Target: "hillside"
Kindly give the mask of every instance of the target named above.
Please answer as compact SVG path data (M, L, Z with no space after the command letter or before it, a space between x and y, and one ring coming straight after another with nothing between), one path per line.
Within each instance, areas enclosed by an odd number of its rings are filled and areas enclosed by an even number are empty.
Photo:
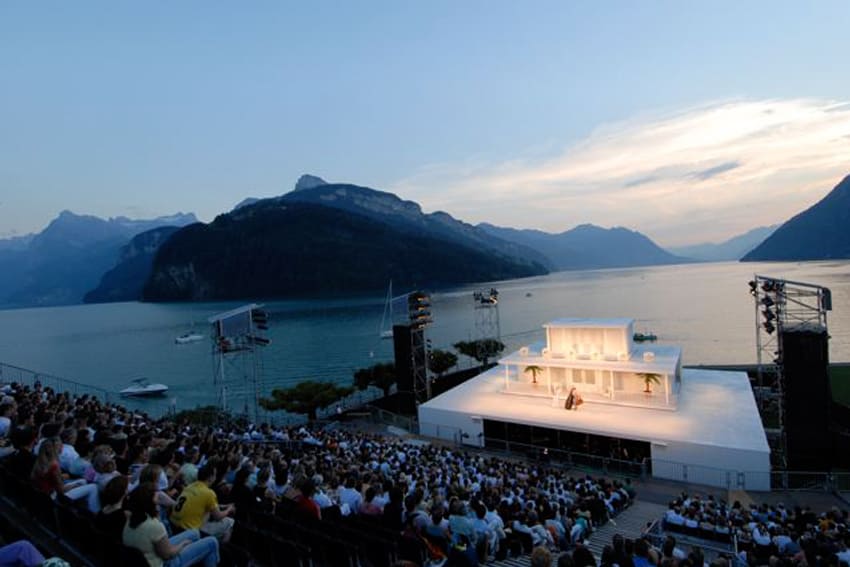
M705 243L687 246L668 248L668 251L675 255L701 261L735 261L740 259L771 235L777 229L778 225L758 227L719 243Z
M643 234L620 227L606 229L589 224L580 225L570 230L556 234L535 230L522 230L498 227L485 223L478 226L492 235L519 245L534 249L546 257L555 270L593 269L667 264L680 263L688 260L669 253L658 246Z
M415 222L406 227L381 220L380 215L363 215L343 208L284 198L266 199L219 216L209 225L195 224L176 233L162 245L156 257L151 275L144 289L143 298L150 301L215 300L296 296L341 295L385 289L390 278L399 288L420 287L432 288L453 284L530 276L546 273L543 266L510 258L476 246L474 242L464 245L424 230Z
M96 303L126 301L136 301L141 299L144 285L150 275L155 255L161 245L176 232L181 228L169 226L152 229L137 235L121 249L117 265L103 275L97 287L84 295L83 303Z
M783 224L768 238L744 257L741 261L793 261L850 258L850 176L847 176L826 196L810 208L798 214Z

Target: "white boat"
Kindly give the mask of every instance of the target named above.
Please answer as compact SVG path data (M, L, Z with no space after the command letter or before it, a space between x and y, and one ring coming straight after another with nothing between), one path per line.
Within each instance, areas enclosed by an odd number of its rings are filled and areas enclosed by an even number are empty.
M200 334L191 332L187 332L175 338L175 343L180 344L185 344L200 341L206 338Z
M148 397L164 395L169 389L166 385L159 383L149 383L146 378L138 378L131 381L131 385L128 387L120 391L120 394L125 397Z
M393 313L392 280L390 280L386 299L379 332L380 339L393 339L393 332L392 328L393 324Z

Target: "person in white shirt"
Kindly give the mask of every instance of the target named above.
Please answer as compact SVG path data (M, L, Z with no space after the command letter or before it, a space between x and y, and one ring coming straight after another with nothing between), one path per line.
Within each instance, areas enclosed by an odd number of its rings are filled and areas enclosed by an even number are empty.
M344 486L339 487L338 491L340 506L347 505L351 513L355 514L359 513L359 509L363 499L362 494L355 488L358 480L353 476L349 476L346 480Z
M61 431L60 435L63 445L59 458L60 468L65 472L70 472L74 463L80 458L80 456L74 447L77 439L77 431L73 428L66 428Z

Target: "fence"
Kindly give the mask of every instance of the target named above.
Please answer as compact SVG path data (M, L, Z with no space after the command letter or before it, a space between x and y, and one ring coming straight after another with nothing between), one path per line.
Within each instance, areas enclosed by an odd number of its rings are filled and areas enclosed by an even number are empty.
M47 373L39 372L0 362L0 384L17 383L33 387L37 384L50 388L57 392L67 392L75 396L87 395L96 397L108 404L120 404L135 410L141 411L156 419L175 415L181 410L190 412L201 421L212 424L227 421L237 421L265 423L278 427L307 424L307 415L293 414L283 411L270 412L259 409L256 414L240 412L224 411L217 408L178 408L176 404L158 403L148 400L141 402L122 397L119 392L85 384ZM383 396L383 391L373 386L363 390L358 390L346 397L318 411L317 416L320 420L329 418L336 414L338 405L341 409L349 410L362 407Z
M371 405L366 406L370 413L372 422L393 426L406 430L414 434L418 433L419 430L417 421L415 417L406 416L394 413L390 411Z
M645 461L631 461L618 459L591 454L545 447L504 440L484 437L484 445L487 450L511 454L521 454L528 460L571 469L583 469L601 472L606 475L611 474L643 478L649 474L649 463Z

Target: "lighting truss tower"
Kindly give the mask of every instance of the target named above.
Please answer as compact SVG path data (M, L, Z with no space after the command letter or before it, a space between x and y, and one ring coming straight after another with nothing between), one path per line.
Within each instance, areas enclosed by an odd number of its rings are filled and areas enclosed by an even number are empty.
M420 291L415 291L408 294L407 298L410 333L411 372L415 400L417 404L427 401L431 396L431 386L427 371L427 347L425 335L425 328L432 322L430 297L427 293Z
M501 340L499 309L499 292L493 287L488 291L478 291L473 293L475 320L475 345L479 360L489 359L497 355L499 351L497 344Z
M807 328L827 331L827 312L832 309L830 289L821 286L758 275L748 282L754 302L757 355L757 377L756 400L761 413L771 406L776 408L778 424L774 437L777 445L774 449L783 468L787 466L786 426L784 394L785 381L783 343L782 336L787 329ZM767 375L776 377L768 384L764 383Z
M213 383L217 391L221 408L226 411L228 401L242 402L243 410L246 415L252 414L255 421L259 419L259 400L263 392L263 369L262 348L272 342L264 335L268 328L268 316L261 305L251 304L212 316L208 321L211 325L213 368Z

